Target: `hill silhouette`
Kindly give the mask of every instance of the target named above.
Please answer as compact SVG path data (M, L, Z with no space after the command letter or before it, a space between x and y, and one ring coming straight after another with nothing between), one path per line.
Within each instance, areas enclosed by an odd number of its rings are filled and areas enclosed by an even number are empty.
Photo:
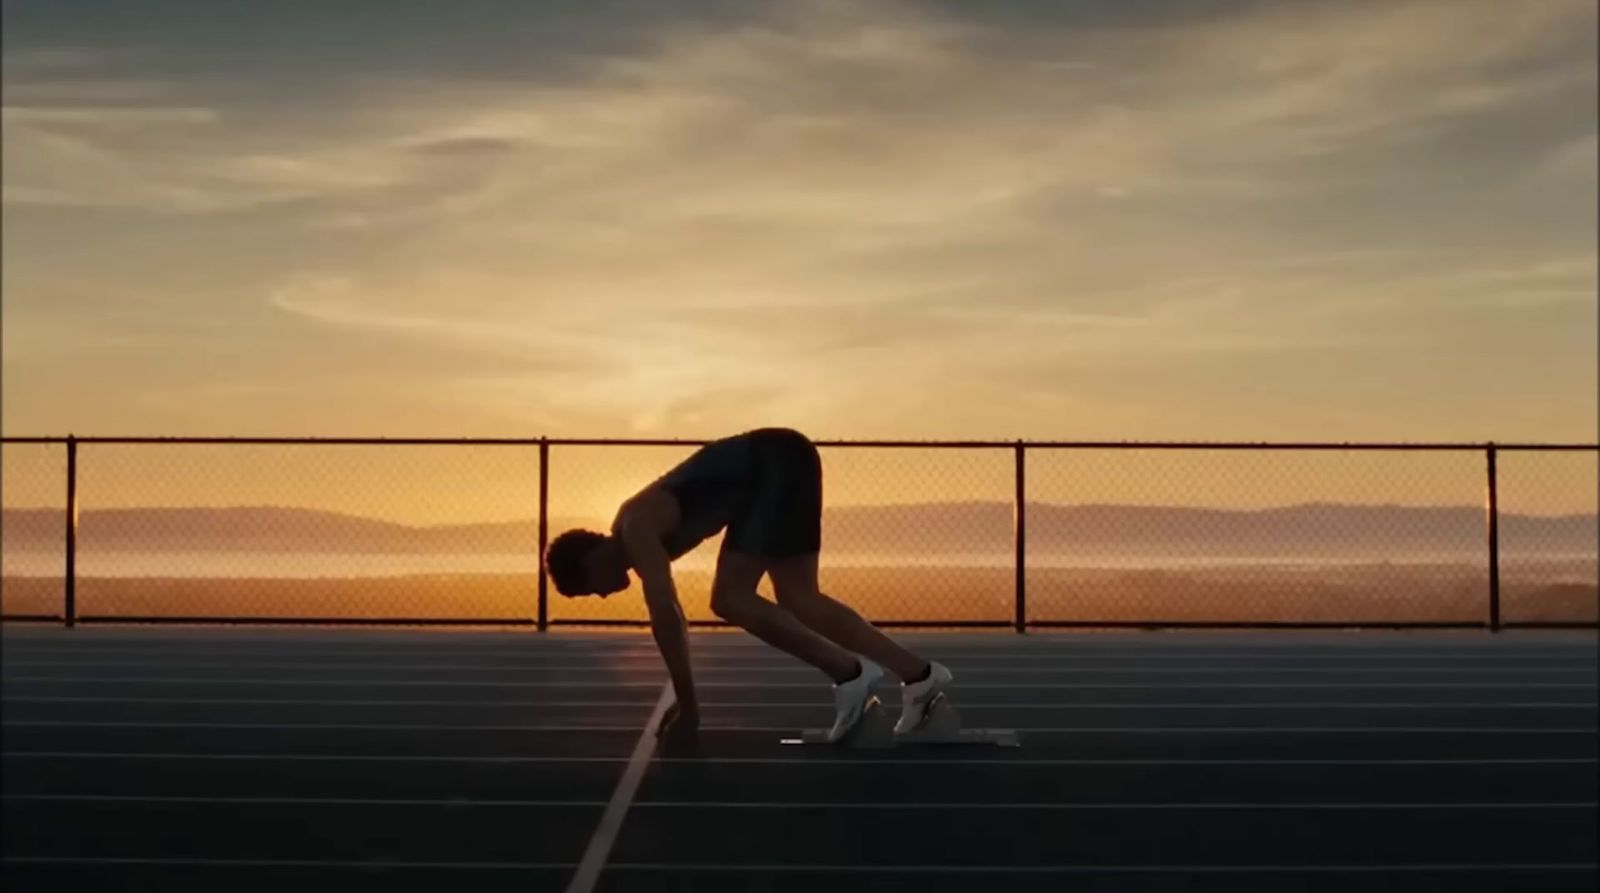
M1419 507L1317 503L1258 510L1115 505L1028 504L1028 550L1043 554L1193 554L1343 556L1413 554L1480 554L1487 542L1483 509L1470 506ZM508 554L533 550L537 541L536 520L454 525L413 526L320 510L258 506L229 508L145 508L83 511L79 523L80 544L87 550L167 552L308 552L362 554ZM1012 547L1012 507L1007 502L974 502L832 507L825 514L825 551L911 555L1009 554ZM1521 553L1593 554L1600 531L1595 514L1544 516L1501 513L1502 544ZM64 517L58 509L10 509L0 512L0 539L8 551L59 550ZM551 519L551 536L570 526L599 526L596 520Z

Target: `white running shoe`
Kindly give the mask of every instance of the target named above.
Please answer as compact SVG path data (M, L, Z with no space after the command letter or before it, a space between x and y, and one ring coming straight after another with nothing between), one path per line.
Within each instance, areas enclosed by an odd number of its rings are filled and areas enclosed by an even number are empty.
M952 671L936 661L930 661L930 672L927 678L915 683L902 683L902 714L894 729L895 734L905 734L915 731L927 720L929 712L937 697L953 679Z
M831 743L839 741L853 729L863 716L867 705L872 698L872 689L884 673L882 668L864 658L858 658L862 670L855 678L843 683L834 685L835 719L826 739Z

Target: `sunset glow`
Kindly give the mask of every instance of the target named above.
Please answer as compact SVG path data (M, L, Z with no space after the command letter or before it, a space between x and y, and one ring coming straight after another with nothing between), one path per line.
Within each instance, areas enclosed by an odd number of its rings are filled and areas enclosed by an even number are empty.
M626 15L464 2L436 23L415 3L381 5L405 26L370 32L362 4L172 4L159 24L121 4L7 4L4 26L4 429L11 434L277 434L708 437L762 424L790 424L822 437L1485 439L1592 439L1596 425L1596 11L1589 0L1078 4L810 3L643 5Z

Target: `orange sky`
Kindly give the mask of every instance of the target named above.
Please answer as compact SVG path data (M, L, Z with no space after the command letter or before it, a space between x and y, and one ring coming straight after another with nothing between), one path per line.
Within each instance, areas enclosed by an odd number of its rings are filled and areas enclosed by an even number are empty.
M4 27L3 427L6 433L709 437L766 423L798 426L819 437L1593 441L1596 429L1596 11L1590 0L1360 0L1287 4L839 2L643 5L631 15L461 1L448 28L432 27L429 0L397 0L379 24L336 5L242 7L174 1L159 28L122 6L6 5ZM444 459L231 454L198 462L111 452L86 460L85 479L103 502L302 501L408 519L526 516L530 458L486 450ZM1303 460L1249 463L1050 457L1037 471L1038 498L1252 504L1301 500L1475 502L1483 496L1476 461ZM831 493L846 502L1009 497L1009 458L883 456L830 460ZM1594 465L1555 463L1526 473L1525 499L1548 510L1593 510ZM564 498L609 505L655 465L586 465ZM48 461L23 453L6 456L6 502L50 497Z
M525 519L537 516L537 450L511 447L286 447L92 446L80 447L80 500L83 509L153 506L293 505L422 525ZM1139 452L1038 450L1027 461L1030 501L1255 508L1309 502L1421 505L1480 505L1486 492L1482 453L1446 454ZM1013 458L1009 450L966 451L834 448L823 451L829 505L973 500L1010 501L1013 497ZM623 499L687 453L679 447L553 448L550 513L603 523ZM1600 484L1596 454L1510 453L1498 458L1502 510L1542 514L1593 513ZM64 448L16 445L4 450L5 506L58 506L64 502Z

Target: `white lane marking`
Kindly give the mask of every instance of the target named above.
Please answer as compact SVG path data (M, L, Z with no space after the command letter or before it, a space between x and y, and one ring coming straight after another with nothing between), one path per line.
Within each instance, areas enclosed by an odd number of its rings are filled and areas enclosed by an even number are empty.
M934 802L780 801L632 801L634 790L619 799L615 794L610 802L585 800L536 800L444 798L220 797L196 796L69 794L4 794L0 799L9 802L59 802L341 806L388 806L538 808L582 808L607 807L580 867L594 862L594 877L598 876L628 809L670 810L674 809L825 810L953 810L1018 811L1287 810L1482 810L1593 809L1600 806L1597 801L1478 802L1015 802L948 801ZM593 878L588 878L586 886L569 886L569 891L592 889ZM573 879L573 885L587 877L581 869Z
M1006 709L1047 709L1073 710L1096 709L1368 709L1499 709L1595 708L1596 701L1578 701L1344 702L1224 702L1202 703L1174 702L1008 702L988 703L967 701L960 706L963 711ZM82 696L9 696L4 699L12 703L91 703L289 706L417 706L470 708L644 708L651 702L632 700L598 701L563 700L493 701L326 699L96 697ZM808 701L777 702L701 701L701 707L757 709L818 709L819 705Z
M1195 873L1202 874L1250 873L1290 874L1305 873L1475 872L1490 871L1595 871L1597 863L1457 863L1257 865L1245 864L1165 865L1138 864L1134 865L942 865L926 863L904 864L756 863L612 863L606 867L612 871L752 873L993 874ZM271 868L275 867L372 870L377 869L443 869L469 871L496 870L567 870L575 867L573 863L519 862L263 859L232 859L131 857L30 856L6 854L5 862L26 864L187 866Z
M637 700L589 701L553 700L506 701L398 700L374 699L300 699L244 698L81 697L76 696L5 696L5 703L79 703L227 705L231 704L261 706L408 706L463 707L485 706L507 708L568 707L588 708L592 707L645 708L652 702ZM810 706L797 702L798 706Z
M675 699L672 685L664 685L653 710L643 729L619 781L566 889L568 893L591 893L607 861L655 748L659 723Z
M0 719L0 727L166 728L217 729L296 729L397 730L422 731L430 730L560 732L637 732L637 725L584 724L565 723L500 725L404 723L277 723L146 721L21 720Z
M1046 682L1029 682L962 683L962 689L1038 688L1042 689L1209 688L1266 689L1329 688L1598 688L1600 681L1528 682L1229 682L1122 683ZM182 683L214 684L263 681L249 679L200 679L174 674L142 678L116 675L60 677L54 676L11 676L4 681L27 682L50 681L90 682L168 681ZM500 684L539 688L658 689L660 681L654 678L640 681L565 681L544 679L504 680ZM433 670L446 668L418 665L398 665L386 668L340 664L336 665L318 665L326 668L380 670ZM379 680L391 684L482 685L487 683L474 680L425 680ZM825 682L763 681L761 685L768 688L817 688ZM238 668L238 664L177 665L147 665L153 669L205 669ZM699 681L697 686L709 688L740 688L750 686L750 682ZM976 668L963 671L963 675L1016 675L1029 671L993 671ZM283 680L289 684L311 683L330 684L327 680L291 678ZM378 684L368 679L333 680L338 684ZM569 666L566 671L581 670L592 676L599 668ZM271 669L309 669L313 666L282 665ZM813 673L808 667L797 667L784 673ZM119 665L98 664L97 668L104 670L116 669ZM720 672L709 668L702 676ZM739 671L719 671L731 676ZM549 672L541 671L536 675L549 676ZM63 665L82 666L74 661ZM882 684L892 688L892 680ZM1073 671L1053 670L1059 674Z
M146 795L66 794L3 794L0 799L9 802L102 802L261 805L354 806L435 806L512 807L598 808L606 805L605 801L591 800L489 800L458 798L426 799L382 798L284 797L266 797L252 796L230 797Z
M610 870L656 872L852 873L895 874L1071 874L1126 873L1150 874L1179 873L1215 874L1238 873L1263 873L1278 874L1355 872L1365 874L1395 872L1477 872L1489 870L1544 871L1595 871L1596 863L1494 863L1277 865L1148 865L941 865L919 864L905 865L873 864L869 865L789 864L649 863L613 863Z
M966 810L1105 811L1128 810L1132 811L1277 810L1356 810L1557 809L1593 809L1600 806L1596 801L1510 802L1190 802L1006 802L998 803L947 801L941 802L868 802L822 801L779 802L769 801L642 801L634 805L638 809L692 809L696 808L778 810L802 809L893 810Z
M8 863L48 865L80 865L190 867L350 869L365 871L384 869L446 869L468 871L499 870L571 870L575 863L535 862L478 862L456 861L446 862L367 860L263 859L219 859L197 858L52 856L15 856L8 853L3 860Z
M1464 679L1487 684L1514 684L1518 678L1543 674L1571 682L1593 678L1595 667L1585 671L1512 668L1484 669L1438 668L1388 668L1378 667L1344 668L1264 667L1241 668L1126 668L1120 669L1019 666L1005 668L963 667L963 678L974 675L1012 676L1022 674L1036 677L1059 675L1078 680L1188 678L1203 676L1243 676L1248 678L1317 676L1353 680L1348 684L1361 685L1360 677L1378 676L1384 679L1404 679L1411 675ZM805 666L766 667L736 670L703 665L697 669L697 675L734 677L747 681L756 676L815 676L815 671ZM102 682L123 677L36 675L5 675L0 678L7 686L17 682ZM534 680L454 680L435 682L424 680L387 680L388 684L493 685L527 688ZM568 673L587 675L612 672L616 668L569 666L541 671L541 675ZM139 677L151 682L185 683L198 680L182 673L167 676ZM376 684L367 679L325 681L321 684ZM315 679L277 678L278 683L317 684ZM219 679L214 685L243 680ZM657 673L645 678L653 681L663 678ZM624 679L632 677L630 671L622 671Z
M244 677L240 678L194 678L178 675L166 676L108 677L90 676L21 676L5 676L3 682L7 685L22 683L125 685L140 684L164 684L210 686L237 685L243 686L260 685L329 687L334 686L399 687L437 686L442 687L507 688L535 688L550 687L551 683L546 681L490 679L484 680L377 679L277 678ZM1372 671L1392 678L1393 672L1381 670ZM1316 672L1352 673L1357 671L1341 670ZM1204 670L1185 671L1184 675L1196 672L1209 672ZM738 682L723 687L738 687ZM1358 683L1348 687L1361 687ZM1276 673L1284 670L1271 670Z
M425 724L403 723L238 723L151 721L12 720L2 719L0 727L255 729L333 729L356 730L554 732L637 732L637 725L573 724ZM1557 727L1531 726L1515 727L1364 726L1277 726L1255 727L1205 726L1057 726L1013 727L1018 732L1078 734L1091 733L1227 734L1240 733L1284 734L1293 733L1418 733L1516 735L1545 734L1597 735L1596 727ZM795 726L753 725L703 725L700 731L760 733L794 733Z
M534 763L625 763L629 756L474 756L367 754L345 754L199 753L5 751L0 756L7 759L115 760L244 761L422 763L480 763L501 764Z
M831 764L842 763L872 765L967 764L1118 767L1181 766L1522 766L1600 764L1600 759L1589 757L1362 759L1337 758L1325 759L1120 759L932 757L910 758L829 756L810 758L716 757L717 764L780 765ZM0 756L7 759L206 761L437 763L626 763L629 756L554 756L524 755L512 756L360 754L180 753L46 751L4 751ZM704 764L705 758L657 756L658 763L690 762Z

